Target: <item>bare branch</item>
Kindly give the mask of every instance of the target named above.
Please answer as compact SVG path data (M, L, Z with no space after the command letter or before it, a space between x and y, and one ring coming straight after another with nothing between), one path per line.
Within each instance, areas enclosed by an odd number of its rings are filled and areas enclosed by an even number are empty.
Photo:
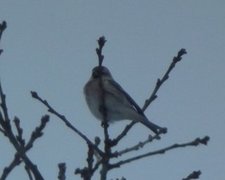
M2 124L0 125L4 126L7 126L8 120L9 122L8 112L6 104L6 97L4 93L3 92L1 85L1 82L0 85L0 99L1 101L0 106L3 112L3 116L5 117L1 117L1 120L0 118Z
M7 24L6 21L3 21L0 25L0 39L1 41L2 34L5 30L7 28ZM0 56L1 54L3 51L4 50L0 49Z
M49 116L47 115L45 116L43 116L41 120L41 124L33 131L29 141L28 142L24 147L24 148L26 152L30 150L33 146L34 141L43 135L43 132L42 132L46 125L49 120ZM17 152L14 157L14 158L8 167L5 167L3 171L2 176L0 178L2 180L6 179L6 178L12 170L22 162L20 157L18 153L19 152ZM16 123L18 123L17 121ZM17 124L16 126L18 126Z
M2 174L0 178L1 180L5 180L9 174L15 167L21 163L21 160L18 154L19 153L16 153L13 160L8 167L5 167Z
M115 145L117 145L120 140L127 135L128 131L133 127L133 125L137 123L136 121L133 121L127 125L124 129L116 138L112 140L112 144Z
M14 122L18 135L16 136L17 140L20 144L20 145L24 147L25 143L25 138L24 140L22 136L23 134L23 130L20 126L20 121L18 117L15 117L14 120Z
M64 115L62 115L56 111L56 110L51 107L47 101L42 99L36 92L32 91L31 92L32 97L40 102L47 107L49 112L55 115L65 123L67 127L68 127L81 137L81 138L85 140L87 144L93 146L94 150L95 149L102 157L104 153L90 140L82 133L69 122Z
M158 136L159 135L155 135L153 136L149 135L149 137L144 141L140 142L133 146L117 152L115 154L118 156L120 156L127 153L132 151L136 151L140 149L141 148L142 148L147 144L153 141L154 140L159 139Z
M99 66L101 66L104 59L104 55L102 55L102 50L106 41L105 37L103 36L98 39L98 43L99 47L97 49L96 47L96 52L98 56Z
M2 36L2 34L5 30L7 28L7 24L6 21L3 21L0 25L0 40Z
M7 108L5 98L6 98L3 92L0 83L0 98L1 102L0 106L3 112L4 117L0 118L0 124L4 130L5 134L8 138L11 143L14 147L19 155L23 160L26 166L30 168L33 174L36 179L42 180L43 178L37 167L28 157L25 152L26 152L24 147L20 145L12 131L11 126L10 120L8 116Z
M42 132L46 126L49 121L49 118L51 118L47 115L46 115L42 117L41 120L41 124L37 127L35 129L32 133L30 138L26 146L25 147L26 151L32 148L34 141L39 138L43 135L43 132Z
M93 147L92 146L88 146L87 165L88 163L87 167L81 168L83 169L78 168L75 170L75 174L80 174L81 177L85 180L91 180L91 178L96 169L93 169L94 157L94 151L95 151Z
M100 75L99 87L101 88L99 88L101 96L100 99L100 103L101 105L100 110L103 116L102 126L104 131L104 152L105 154L103 158L102 156L102 168L100 172L101 176L101 180L106 180L107 176L109 163L111 155L111 140L109 137L108 126L109 128L108 121L108 116L107 112L108 112L107 108L105 104L105 93L103 81ZM104 36L103 36L99 38L98 42L99 48L96 49L96 52L98 56L99 63L99 67L101 66L104 58L104 55L102 55L102 50L106 41Z
M187 53L185 49L181 49L178 53L176 57L173 58L173 60L168 69L162 78L157 80L157 82L153 91L151 95L145 102L143 107L142 108L143 113L149 105L157 98L157 95L156 95L158 91L161 86L169 77L170 72L172 71L178 61L179 62L181 60L183 55ZM128 132L136 123L137 122L132 121L129 125L128 124L119 136L113 140L114 144L117 144ZM162 132L157 135L162 134L163 134L163 132Z
M163 154L173 149L182 148L189 146L197 146L203 144L203 145L207 145L208 141L209 141L209 137L207 136L203 137L205 138L199 139L201 138L196 138L196 139L190 142L185 143L177 144L172 145L165 148L164 148L151 152L130 158L129 159L120 161L114 164L112 164L110 168L112 169L113 168L119 168L120 166L131 162L134 161L150 156L159 154Z
M185 49L182 49L178 52L177 56L173 58L173 60L168 69L161 79L158 79L154 89L150 97L146 100L144 105L142 109L144 112L148 106L157 98L157 95L156 95L158 91L161 86L169 77L170 72L174 69L175 65L180 61L181 61L183 55L187 54L186 50Z
M59 163L58 166L59 170L58 177L59 180L66 180L66 174L65 176L66 170L66 164L64 163Z
M29 179L29 180L33 180L32 174L30 168L25 165L25 167L24 167L28 175Z
M201 171L199 169L198 171L194 171L189 175L185 178L181 179L184 180L188 180L199 179L200 175L201 175Z

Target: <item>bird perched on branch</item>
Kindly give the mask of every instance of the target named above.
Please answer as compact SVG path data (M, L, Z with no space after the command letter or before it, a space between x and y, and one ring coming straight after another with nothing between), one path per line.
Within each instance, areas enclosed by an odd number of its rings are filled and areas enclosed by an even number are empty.
M159 126L149 121L141 109L133 99L123 89L113 78L109 70L105 67L101 65L93 68L91 77L84 87L84 92L87 104L90 110L95 117L101 121L105 120L110 123L111 122L119 120L124 120L126 119L136 121L141 123L150 129L156 134L162 133L166 133L167 129Z

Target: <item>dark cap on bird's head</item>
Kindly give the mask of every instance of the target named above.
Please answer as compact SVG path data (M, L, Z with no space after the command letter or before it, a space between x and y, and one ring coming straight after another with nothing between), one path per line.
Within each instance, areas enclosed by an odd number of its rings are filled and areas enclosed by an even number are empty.
M112 77L111 73L110 73L109 69L104 66L97 66L93 68L92 73L92 77L94 78L98 78L103 76L107 76Z

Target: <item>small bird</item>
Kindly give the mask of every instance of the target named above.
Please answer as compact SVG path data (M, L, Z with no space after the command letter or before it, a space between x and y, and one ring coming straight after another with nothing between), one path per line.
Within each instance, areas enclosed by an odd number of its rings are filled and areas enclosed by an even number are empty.
M88 106L92 114L98 119L103 121L105 117L109 123L120 120L131 120L139 122L146 126L150 129L156 134L162 133L166 133L166 128L163 128L149 121L141 109L133 99L123 89L113 78L110 72L106 67L102 66L97 66L93 68L91 77L84 87L84 93L86 100Z

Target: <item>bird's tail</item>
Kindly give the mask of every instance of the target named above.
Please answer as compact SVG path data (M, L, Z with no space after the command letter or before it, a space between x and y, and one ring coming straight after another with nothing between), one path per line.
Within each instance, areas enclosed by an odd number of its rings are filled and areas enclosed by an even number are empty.
M151 122L145 117L140 122L151 130L156 134L162 134L163 132L163 134L167 133L167 128L164 128L157 125Z

